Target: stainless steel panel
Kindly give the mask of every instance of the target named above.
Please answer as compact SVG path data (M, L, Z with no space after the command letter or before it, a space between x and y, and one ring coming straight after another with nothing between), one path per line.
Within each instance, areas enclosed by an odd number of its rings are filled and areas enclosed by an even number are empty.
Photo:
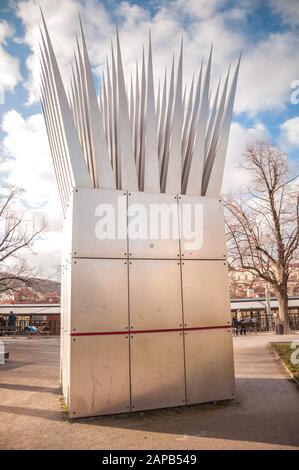
M127 262L123 259L118 260L114 259L72 259L72 290L71 298L72 320L71 328L72 332L90 332L113 331L125 330L128 326L128 267Z
M128 229L129 249L130 257L135 258L178 259L180 254L179 247L179 233L177 196L165 194L138 192L128 192ZM134 234L139 234L139 238Z
M229 284L228 271L226 262L213 260L209 261L203 260L186 260L182 262L182 284L183 300L184 322L187 327L214 326L231 325L231 317L229 293Z
M72 228L73 220L73 198L71 198L70 204L71 205L67 208L65 217L63 222L62 247L62 251L61 255L62 259L62 265L66 264L66 260L69 260L72 254L72 236L73 226Z
M223 205L219 198L211 197L200 197L183 195L179 196L181 245L181 250L182 258L189 259L225 259L226 254L225 230ZM191 214L191 220L190 222L189 213Z
M181 285L180 262L173 260L131 260L129 266L129 285L130 307L130 325L134 330L147 329L178 328L182 326L182 310Z
M61 352L62 356L61 361L61 377L64 397L67 404L69 399L70 371L70 335L69 337L71 318L71 306L70 302L71 284L71 269L70 263L67 263L63 269L62 284L62 311L61 334Z
M173 332L165 332L163 333L153 333L131 334L130 346L131 350L131 386L132 410L143 410L181 405L185 403L184 353L183 350L183 337L181 333Z
M125 192L116 190L84 189L80 188L73 193L73 228L72 255L75 257L98 258L122 258L127 257L127 239L126 234L127 218L126 214L127 208L127 197ZM99 227L104 225L106 234L111 238L99 239L96 234L100 232ZM102 234L105 231L101 230Z
M105 336L86 336L72 338L71 345L71 380L70 391L69 412L71 418L123 412L129 411L130 402L129 381L129 338L125 335L109 335Z
M186 376L187 404L201 403L213 401L229 399L233 398L234 390L234 370L233 361L232 334L230 329L212 330L190 331L185 333Z

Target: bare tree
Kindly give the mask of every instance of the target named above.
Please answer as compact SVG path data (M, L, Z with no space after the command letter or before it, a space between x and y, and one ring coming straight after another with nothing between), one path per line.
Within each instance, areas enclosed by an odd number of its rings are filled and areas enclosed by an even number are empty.
M24 258L25 251L32 251L33 244L36 238L41 234L45 227L44 221L37 226L34 222L25 219L23 213L19 213L13 206L22 191L15 188L9 188L8 193L0 195L0 293L10 293L23 285L35 288L35 278L36 274L33 269L28 266Z
M279 313L279 321L284 327L285 334L290 332L288 316L288 297L287 288L291 268L290 264L298 255L299 231L299 207L298 176L290 179L287 157L279 150L266 142L258 142L252 145L248 145L245 154L245 162L242 166L247 169L251 177L251 182L244 193L237 200L231 196L225 200L226 212L226 223L229 255L232 266L239 267L252 273L271 285L278 299Z

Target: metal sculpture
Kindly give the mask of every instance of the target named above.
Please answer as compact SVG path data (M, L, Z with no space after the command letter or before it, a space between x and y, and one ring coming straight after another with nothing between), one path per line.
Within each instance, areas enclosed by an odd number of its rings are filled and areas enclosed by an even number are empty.
M234 391L234 382L230 312L221 187L239 69L240 58L229 86L230 70L221 89L220 79L215 92L211 93L212 48L206 68L202 63L198 79L192 78L189 94L183 91L183 41L181 47L176 73L174 57L169 77L166 70L155 98L151 37L149 33L147 65L143 51L141 71L136 63L135 83L126 88L118 30L116 34L116 55L112 43L110 61L106 58L99 101L94 86L91 67L81 21L69 94L65 91L45 21L42 16L41 73L41 100L64 217L64 243L62 261L61 375L64 395L71 418L204 402L232 398ZM165 208L178 237L153 236L159 218ZM195 227L195 235L202 241L193 246L185 229L189 223ZM139 205L151 216L150 227L146 227L148 219L136 218L136 209ZM107 226L111 217L117 226L112 237ZM136 226L145 236L136 235ZM108 237L102 237L104 224ZM184 217L189 210L189 221Z

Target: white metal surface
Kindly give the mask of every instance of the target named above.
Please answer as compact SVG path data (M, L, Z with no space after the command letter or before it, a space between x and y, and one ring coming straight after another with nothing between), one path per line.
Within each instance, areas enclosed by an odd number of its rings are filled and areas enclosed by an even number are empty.
M206 159L204 167L204 171L202 183L203 188L202 189L203 194L205 194L206 188L209 181L210 176L212 167L213 167L218 143L221 130L221 124L223 117L225 106L229 78L230 72L230 68L229 68L223 88L222 94L217 111L217 115L215 119L215 125L212 133L206 141L207 147Z
M65 91L59 69L44 19L43 20L44 31L45 33L44 40L47 45L46 48L49 54L49 65L54 83L53 92L55 93L57 114L63 136L67 159L71 179L74 186L88 187L92 187L91 179L86 166L74 122L73 116L69 107Z
M75 53L75 69L68 103L67 97L46 25L43 18L41 62L42 71L41 92L42 105L45 112L45 121L51 143L51 150L63 206L65 202L63 183L65 176L61 172L59 161L63 162L71 180L70 191L74 186L111 188L156 191L162 190L167 193L181 193L216 196L220 193L239 69L238 63L228 97L226 85L221 92L221 103L217 111L209 111L210 88L211 54L206 69L202 87L203 65L201 69L194 101L192 86L189 95L189 106L183 106L186 96L182 99L183 65L182 46L175 78L173 59L169 87L165 80L165 101L162 114L163 118L159 123L160 103L155 110L156 97L154 87L151 45L149 38L149 56L147 78L145 73L144 54L142 64L141 89L136 78L135 97L133 89L128 103L121 52L120 39L117 30L116 35L117 54L116 67L112 47L111 66L112 81L109 85L109 64L107 60L107 77L103 76L102 85L100 92L102 105L98 108L83 30L81 25L81 42L77 41L77 49ZM134 103L139 101L141 96L138 113L134 112ZM158 151L160 159L160 168L157 159ZM184 127L190 120L190 126Z
M72 234L73 230L73 194L71 194L68 207L67 207L64 220L63 220L62 243L62 247L61 260L63 266L69 260L72 255L72 246L73 238Z
M95 258L123 258L127 257L126 221L126 193L122 191L94 189L88 190L79 188L73 194L73 221L72 244L72 256L76 257ZM98 239L98 233L103 233L104 239ZM105 219L107 222L107 238L105 235ZM122 234L121 238L118 235L118 229ZM111 235L108 234L111 226Z
M125 335L109 335L107 336L88 336L72 337L71 344L70 395L68 406L71 418L123 412L129 411L130 402L129 379L129 338Z
M237 84L240 64L241 54L239 59L232 82L230 92L227 101L221 124L221 131L216 152L214 156L212 168L207 180L207 185L202 194L209 196L218 196L221 192L223 176L225 164L225 160L229 138L234 103Z
M210 81L212 52L212 47L211 49L203 86L201 103L199 111L198 121L196 133L194 141L194 145L191 164L190 167L186 189L186 194L192 195L201 195L202 179L205 155L205 146L207 126L208 125L209 105Z
M178 259L180 255L178 233L178 212L177 197L173 195L155 193L135 192L128 192L128 236L129 256L133 258L172 259ZM136 232L142 236L135 237ZM170 230L168 232L168 222L170 226Z
M80 23L81 29L81 33L83 56L84 68L86 80L86 92L88 103L88 112L90 127L90 137L93 154L93 159L96 187L101 188L109 188L116 189L116 183L113 174L112 167L107 147L106 146L103 124L103 118L99 108L95 89L92 78L92 73L82 27ZM82 80L84 84L84 79L82 76Z
M182 289L184 312L184 322L186 327L204 327L230 325L231 321L228 272L226 263L222 261L212 260L186 260L182 262Z
M183 259L225 259L226 255L226 248L224 224L224 214L222 201L216 197L200 197L183 195L179 196L180 218L181 244L181 254ZM199 247L195 246L190 248L190 239L192 243L192 236L189 240L189 218L184 225L182 214L187 214L190 209L192 216L192 224L191 231L197 232L193 239L197 238L202 242Z
M183 44L181 41L181 48L178 66L175 97L173 107L172 126L172 130L170 138L169 153L165 188L165 192L176 194L181 193L181 181L182 161L182 157L181 153L182 149L182 140L183 118L182 91Z
M131 77L130 114L118 32L116 64L112 45L110 61L106 60L107 72L102 81L100 105L98 106L86 44L81 25L81 43L77 45L70 93L67 97L46 25L43 18L41 61L41 99L65 219L62 261L62 370L63 392L72 417L88 416L129 411L131 378L132 410L185 404L184 337L186 341L186 364L188 397L191 403L230 398L232 382L232 364L231 335L225 330L206 330L183 333L172 329L182 328L182 292L186 326L220 326L227 322L229 313L227 273L223 263L226 254L225 245L223 207L219 199L239 67L239 62L229 92L227 79L222 89L218 87L212 110L209 109L210 87L211 55L206 68L202 63L196 89L192 85L182 101L183 64L182 47L175 77L173 57L170 81L164 80L162 102L155 97L151 44L149 40L148 71L146 76L143 52L140 86L136 72L134 95ZM193 224L183 216L188 205L194 209L197 203L203 211L188 214L200 225ZM164 330L158 333L137 333L137 330ZM130 323L134 330L125 332ZM179 207L181 238L179 242ZM194 197L176 195L188 193ZM131 356L131 376L129 365Z
M121 189L138 191L138 181L134 157L133 150L133 146L131 136L131 131L129 119L128 103L126 93L123 69L118 30L117 33L117 58L118 106L118 144L120 154L121 168Z
M176 406L185 404L185 389L184 366L183 337L181 333L175 332L168 333L156 333L130 334L131 366L131 387L132 411Z
M131 260L129 266L129 285L130 307L130 326L132 330L151 329L178 328L182 326L181 276L180 271L180 263L175 260Z
M155 110L154 82L153 71L151 37L149 36L148 66L147 80L148 80L147 86L148 88L147 95L146 112L145 143L144 168L143 183L144 181L143 187L144 191L151 192L160 192L160 177L158 155L157 117Z
M185 332L186 381L187 404L201 403L229 399L233 399L234 389L234 374L233 361L232 334L230 329L191 331Z
M72 313L71 328L71 332L91 332L124 331L128 328L128 290L127 261L120 259L72 259L72 266L71 309Z
M71 344L70 331L71 315L72 315L70 302L71 282L71 274L70 263L67 263L63 269L62 290L62 313L61 336L62 340L61 345L61 351L62 355L61 360L62 367L61 374L63 393L67 404L69 399L70 393L70 350Z

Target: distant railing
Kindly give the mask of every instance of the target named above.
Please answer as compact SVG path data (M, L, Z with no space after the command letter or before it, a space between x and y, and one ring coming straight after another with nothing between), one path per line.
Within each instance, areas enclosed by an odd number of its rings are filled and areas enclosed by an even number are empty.
M0 337L9 336L15 337L20 336L40 336L48 338L50 336L55 336L55 334L50 331L46 330L39 330L38 327L36 332L31 331L25 328L26 329L17 326L13 327L14 326L0 326Z

